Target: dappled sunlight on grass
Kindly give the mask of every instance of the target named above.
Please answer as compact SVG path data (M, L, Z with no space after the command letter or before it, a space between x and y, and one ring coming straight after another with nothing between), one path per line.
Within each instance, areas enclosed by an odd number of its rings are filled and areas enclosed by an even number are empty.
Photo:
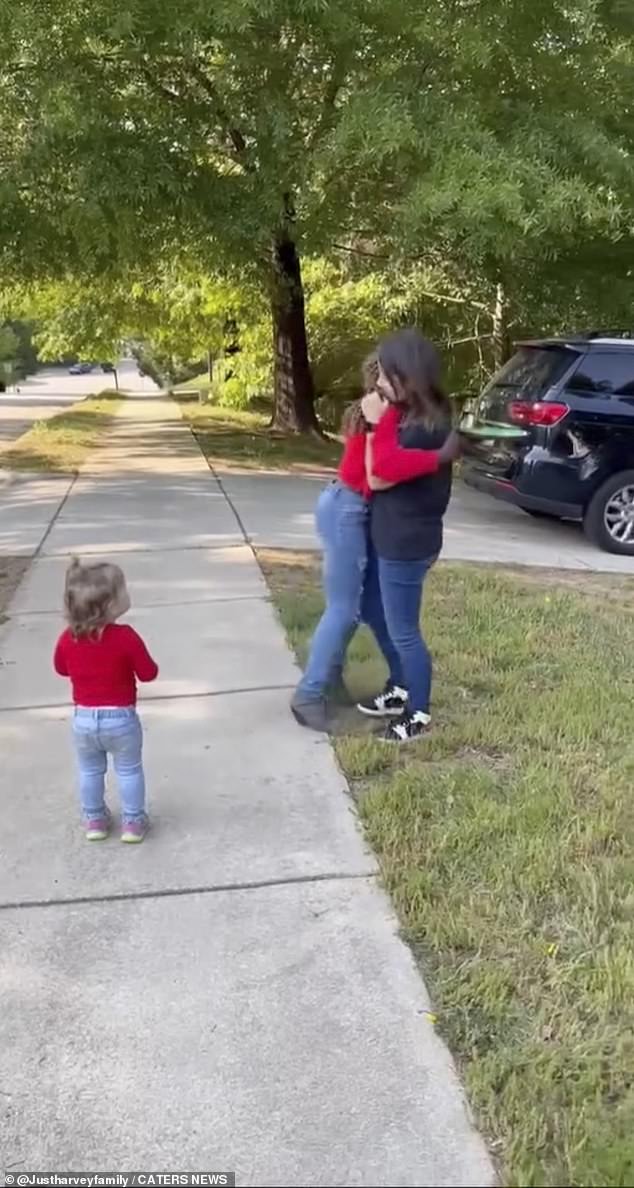
M333 468L339 463L342 445L338 439L330 437L322 439L310 436L289 437L270 432L266 427L271 415L251 410L238 410L179 399L183 415L190 424L204 454L214 465L259 470L268 468L278 470L295 472L310 468Z
M631 737L634 637L630 578L610 578L611 598L591 579L526 574L477 566L441 564L432 574L425 592L425 625L435 662L434 727L423 743L395 750L355 731L335 744L406 935L422 963L441 1028L459 1062L472 1105L503 1166L505 1182L532 1185L628 1185L634 1176L632 1068L634 1064L634 800L634 746ZM291 641L301 658L321 608L316 557L262 554L261 559ZM359 632L352 646L346 678L354 694L379 688L384 672L367 633Z
M121 402L119 393L107 391L94 398L88 398L72 406L64 412L36 423L7 449L0 451L0 468L19 470L39 471L49 473L73 473L78 470L89 454L98 444L111 423Z

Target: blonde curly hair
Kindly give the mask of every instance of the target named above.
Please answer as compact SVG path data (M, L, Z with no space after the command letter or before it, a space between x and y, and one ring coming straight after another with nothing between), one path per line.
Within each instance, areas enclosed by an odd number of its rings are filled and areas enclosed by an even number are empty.
M73 637L79 638L97 634L117 618L121 611L122 598L126 590L125 576L119 566L105 562L83 563L76 557L71 560L66 574L64 600L65 615Z

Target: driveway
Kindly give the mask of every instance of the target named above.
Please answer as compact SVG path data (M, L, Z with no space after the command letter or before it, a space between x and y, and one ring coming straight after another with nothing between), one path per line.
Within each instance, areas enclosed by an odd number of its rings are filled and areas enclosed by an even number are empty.
M52 416L89 395L97 394L114 385L113 376L98 369L89 374L74 376L69 374L68 368L56 366L43 368L18 384L19 391L12 390L0 394L0 447L14 440L30 428L33 423ZM119 385L123 389L134 391L153 390L155 385L149 380L139 376L134 360L125 359L118 366Z
M587 541L579 524L534 519L517 509L473 490L457 481L445 525L445 547L443 555L446 559L492 562L574 570L634 574L634 559L607 554L595 548ZM323 476L290 476L268 472L255 474L229 472L219 475L225 491L242 522L246 534L256 547L310 549L318 547L314 529L313 513L316 500L324 481Z

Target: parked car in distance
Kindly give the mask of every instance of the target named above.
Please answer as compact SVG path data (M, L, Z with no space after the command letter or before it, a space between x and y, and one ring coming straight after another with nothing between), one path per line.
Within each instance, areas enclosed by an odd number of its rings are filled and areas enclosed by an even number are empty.
M512 503L533 515L582 521L588 538L605 551L634 556L634 342L624 334L593 334L578 337L543 339L518 343L516 353L493 378L461 425L464 446L463 477L467 483L498 498Z
M88 362L77 362L69 368L69 373L72 375L86 374L92 372L94 365Z

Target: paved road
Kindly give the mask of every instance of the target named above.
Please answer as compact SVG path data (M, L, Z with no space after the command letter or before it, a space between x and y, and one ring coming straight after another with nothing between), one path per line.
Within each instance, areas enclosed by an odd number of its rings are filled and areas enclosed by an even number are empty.
M600 572L616 572L634 575L634 559L604 553L587 542L580 525L533 519L520 510L479 493L457 481L445 525L445 545L443 556L447 559L492 562ZM257 474L231 472L220 474L221 482L254 545L259 547L309 549L318 547L314 526L314 506L324 481L323 476L289 476L269 472Z
M75 403L88 395L95 394L113 386L113 377L98 370L83 376L71 376L67 368L57 367L45 367L19 384L19 393L13 390L0 394L0 447L14 440L28 429L34 422L45 419L63 410L65 406ZM119 385L124 389L134 391L152 390L154 386L150 380L140 377L134 360L125 359L118 365Z
M5 1166L89 1170L97 1167L235 1169L239 1185L464 1186L493 1184L493 1173L483 1146L468 1120L454 1067L429 1018L429 998L376 877L376 864L360 834L350 798L328 742L297 728L288 711L289 690L298 674L251 550L174 404L164 399L129 399L94 462L66 487L22 477L5 501L16 547L42 546L0 632L0 920L0 1047L3 1063L0 1121ZM126 568L132 595L134 620L161 664L160 681L147 689L143 704L152 831L142 847L86 843L77 829L69 737L69 690L50 669L64 569L70 552L111 554ZM45 511L58 516L43 541Z

